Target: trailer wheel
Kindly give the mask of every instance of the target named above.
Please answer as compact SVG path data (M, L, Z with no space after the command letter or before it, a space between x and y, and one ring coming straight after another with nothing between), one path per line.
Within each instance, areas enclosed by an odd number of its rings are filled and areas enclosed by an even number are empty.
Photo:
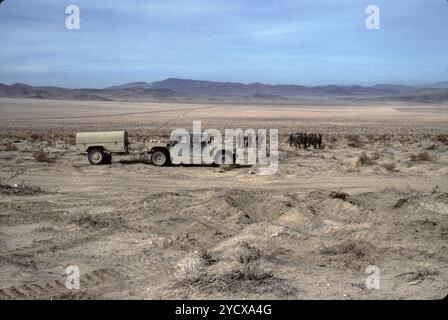
M89 162L93 165L98 165L102 164L105 160L106 156L102 149L91 149L88 154L88 158Z
M167 164L168 160L166 153L160 150L156 150L158 151L153 152L151 158L152 163L157 166L163 166Z

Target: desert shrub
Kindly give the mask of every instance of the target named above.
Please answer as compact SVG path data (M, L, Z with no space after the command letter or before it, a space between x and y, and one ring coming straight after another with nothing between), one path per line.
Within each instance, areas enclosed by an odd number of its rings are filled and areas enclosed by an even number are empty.
M390 142L391 138L389 135L385 134L381 134L377 136L376 141L379 142Z
M398 277L405 276L408 283L409 284L416 284L421 282L427 279L431 279L431 276L438 275L439 271L435 269L428 265L418 265L415 271L407 272L405 272L394 277Z
M263 262L267 256L260 249L256 247L251 245L248 242L244 241L239 244L239 245L236 257L238 262L240 263L240 267L233 271L233 276L241 280L263 281L264 280L273 277L272 272L266 271L263 266Z
M431 144L430 146L426 147L426 150L436 150L437 149L437 145L435 144Z
M336 136L332 135L327 137L326 136L326 140L330 143L333 144L337 142L338 140Z
M12 195L33 195L41 192L41 189L37 187L29 186L25 184L25 181L21 181L21 182L11 185L4 184L0 183L0 192L1 194Z
M26 169L13 169L8 177L1 179L0 184L0 193L8 195L32 195L41 192L41 189L36 187L26 185L24 180L14 184L10 184L9 182L18 176L24 173Z
M347 137L348 145L349 147L360 148L364 146L364 144L360 139L358 135L348 135Z
M7 183L18 176L22 174L27 170L23 168L13 168L10 173L7 177L0 180L1 185L2 184L6 184Z
M388 171L396 171L396 164L393 162L386 162L388 163L383 163L382 166L384 168Z
M325 246L321 247L320 252L323 255L335 255L350 254L356 257L363 257L365 254L365 249L362 244L354 243L356 242L347 241L340 244L335 245L331 246Z
M255 247L244 241L242 242L241 242L238 248L237 255L237 261L242 264L246 265L252 262L259 260L263 257L261 250Z
M366 134L365 137L369 143L377 141L376 140L376 136L373 134Z
M397 202L395 203L394 208L397 209L402 207L409 202L409 198L401 197L403 198L399 198Z
M273 273L265 269L261 260L258 260L245 265L240 268L234 269L225 276L229 277L235 281L262 281L273 277Z
M345 201L349 195L348 193L343 192L331 191L329 195L329 198L332 199L340 199Z
M424 151L426 152L422 152L416 155L414 154L411 155L411 161L433 161L433 159L428 152Z
M366 154L367 153L363 151L359 157L359 158L361 165L372 165L374 163L372 159Z
M18 150L16 146L11 140L7 139L3 139L1 142L1 144L2 150L7 151L16 151Z
M51 154L49 150L42 147L40 147L33 152L33 157L34 157L36 161L41 162L49 163L54 161L54 158L51 157Z
M175 279L174 283L174 287L182 288L190 291L213 292L217 291L222 292L258 292L263 293L277 291L281 294L288 295L295 295L294 289L289 289L286 283L282 280L275 277L272 272L263 270L259 267L252 266L245 269L240 268L236 268L221 272L215 272L208 270L203 270L199 273L195 273L196 270L193 266L193 272L189 274L190 268L187 272L183 271L182 275L189 275L188 276Z
M380 152L376 151L372 153L370 157L373 160L379 160L381 158L382 154Z
M202 249L198 254L200 259L203 263L203 264L208 266L213 264L217 262L217 259L216 259L211 251L204 249Z
M211 253L200 252L189 256L182 260L177 264L173 279L174 280L173 287L177 288L181 288L189 292L226 292L239 293L243 292L258 293L271 293L275 292L276 295L291 298L297 296L297 290L291 287L282 279L276 277L264 264L264 259L266 255L259 249L245 242L241 242L235 255L235 265L229 268L220 268L219 265L211 267L203 264L205 261L209 261Z
M36 132L32 133L31 132L30 139L33 142L41 141L45 140L45 136L44 135L40 133L34 133Z
M190 285L196 282L200 277L203 265L201 259L196 255L190 255L178 262L175 268L174 277L174 281L179 285Z
M418 159L421 161L432 161L433 159L428 152L423 152L418 154Z
M448 145L448 134L438 134L440 135L436 135L434 139L435 141L440 142L446 145Z
M76 135L74 134L69 134L64 137L64 142L68 143L66 144L69 145L76 145Z

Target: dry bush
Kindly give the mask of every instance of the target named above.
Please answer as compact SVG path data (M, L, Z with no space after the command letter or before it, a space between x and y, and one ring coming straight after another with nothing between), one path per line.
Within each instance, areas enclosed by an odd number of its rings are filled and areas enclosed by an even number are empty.
M440 135L436 135L434 139L435 141L440 142L446 145L448 145L448 134L438 134Z
M89 214L85 212L79 212L75 213L70 217L69 222L73 224L75 224L79 226L92 227L101 227L100 224L100 220L95 216Z
M179 261L175 268L174 276L174 280L177 285L185 286L191 285L198 281L201 275L203 265L201 259L196 255L191 255Z
M45 135L41 133L37 133L33 132L35 133L31 133L30 138L31 141L34 142L42 141L46 140L45 137Z
M18 150L16 146L11 140L7 139L3 139L1 142L1 146L3 151L16 151Z
M372 153L370 157L373 160L379 160L381 158L382 154L380 152L376 151Z
M360 139L358 135L348 135L347 137L348 145L349 147L360 148L364 146L364 144Z
M23 168L13 168L12 167L11 172L8 177L2 179L0 182L3 185L7 183L18 176L22 174L27 170Z
M175 279L174 283L174 287L185 289L188 291L208 293L217 292L228 292L239 293L243 292L258 293L264 293L277 292L286 296L295 296L294 290L289 288L287 284L281 279L276 278L271 272L267 272L253 266L244 270L239 268L228 270L224 272L211 272L207 270L202 270L202 272L194 273L197 270L193 268L193 272L188 276L180 279ZM196 276L191 277L192 274Z
M270 271L266 271L261 260L257 260L248 264L242 266L242 267L231 270L233 271L228 272L223 275L222 279L226 281L228 286L232 281L237 283L232 283L234 287L239 281L244 281L262 282L265 280L270 279L274 277L273 273Z
M426 152L422 152L416 155L414 154L411 155L411 161L433 161L433 159L428 152L424 151Z
M41 162L49 163L54 161L55 160L51 155L50 151L49 150L42 147L40 147L33 152L33 157L34 157L36 161Z
M369 143L375 142L377 138L376 135L372 134L366 134L365 137Z
M377 136L376 139L377 142L390 142L391 138L388 134L381 134Z
M329 195L329 198L332 199L340 199L344 201L346 200L349 195L348 193L343 192L331 191Z
M402 207L409 202L409 198L401 197L403 198L399 198L397 202L395 203L394 208L397 209Z
M427 265L418 265L415 271L407 272L405 272L394 277L399 277L406 276L406 281L410 284L417 284L427 279L431 279L431 276L438 275L439 273L440 272Z
M244 241L239 244L239 245L237 253L237 261L242 264L246 265L252 262L259 260L263 257L261 250L251 245L248 242Z
M12 195L33 195L37 193L41 193L42 192L40 188L26 185L24 180L20 182L13 185L9 185L1 184L0 182L0 192L1 194Z
M374 161L363 151L359 157L359 158L361 165L365 165L366 166L375 164L374 163Z
M429 150L436 150L437 149L437 145L436 144L432 144L424 149Z
M409 278L408 276L408 281L411 282L420 282L428 278L433 275L437 275L440 273L436 270L435 270L429 266L419 265L416 271L415 272L411 272Z
M359 258L359 257L363 257L366 253L365 254L366 249L363 244L359 244L355 242L349 241L347 241L340 244L329 246L324 246L320 249L320 253L323 255L336 255L349 254Z
M334 144L338 141L337 137L336 137L333 135L329 136L327 136L325 140L327 140L329 143Z
M382 163L384 164L380 165L388 171L394 171L398 170L396 168L396 164L393 162L389 162L385 163Z
M207 266L209 266L217 262L217 260L212 252L205 249L202 249L199 253L199 257L203 264Z
M207 265L206 261L210 261L210 253L201 252L188 256L176 265L174 276L174 287L186 289L189 291L214 292L233 292L270 293L275 291L278 295L293 296L296 294L295 290L290 288L283 280L275 277L271 271L266 270L263 262L266 255L259 249L246 242L241 242L238 248L235 256L236 264L234 267L221 269Z
M259 248L251 245L248 242L244 241L239 244L236 257L240 267L232 272L233 276L241 280L245 280L262 281L269 278L273 278L273 274L269 271L266 271L263 265L264 261L268 254L262 252Z
M9 182L26 171L25 169L16 169L14 168L8 177L1 180L0 183L0 193L8 195L31 195L42 192L40 188L39 188L26 185L23 180L17 183L11 185Z
M76 145L76 135L74 134L69 134L64 137L64 142L65 142L69 145Z

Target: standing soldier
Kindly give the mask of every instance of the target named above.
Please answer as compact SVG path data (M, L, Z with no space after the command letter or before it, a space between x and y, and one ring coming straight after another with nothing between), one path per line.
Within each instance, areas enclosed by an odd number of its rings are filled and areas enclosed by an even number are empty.
M308 147L308 135L307 133L303 133L303 139L304 149L307 149Z
M312 132L310 135L309 133L309 137L308 140L310 148L312 146L314 146L314 135Z
M317 143L320 150L322 147L322 134L318 134L317 139Z

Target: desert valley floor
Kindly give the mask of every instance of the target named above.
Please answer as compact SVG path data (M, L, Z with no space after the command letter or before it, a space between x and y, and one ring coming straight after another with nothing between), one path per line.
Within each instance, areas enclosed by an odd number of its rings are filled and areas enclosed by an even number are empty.
M262 299L438 299L447 295L448 287L448 105L424 105L388 103L336 103L268 104L87 102L13 99L0 99L0 299L165 299L238 298ZM144 138L164 140L174 128L190 129L193 120L201 120L204 128L276 128L280 132L279 169L276 175L262 175L259 166L222 169L214 166L178 166L158 167L145 163L136 155L114 157L111 165L91 166L85 157L76 153L73 139L75 132L127 129L134 148L142 147ZM324 134L324 149L295 150L287 142L288 133L298 131ZM78 266L81 273L79 290L67 290L65 270L70 265ZM366 288L367 266L378 266L380 273L380 289ZM51 152L52 162L38 162L32 154L42 145Z

